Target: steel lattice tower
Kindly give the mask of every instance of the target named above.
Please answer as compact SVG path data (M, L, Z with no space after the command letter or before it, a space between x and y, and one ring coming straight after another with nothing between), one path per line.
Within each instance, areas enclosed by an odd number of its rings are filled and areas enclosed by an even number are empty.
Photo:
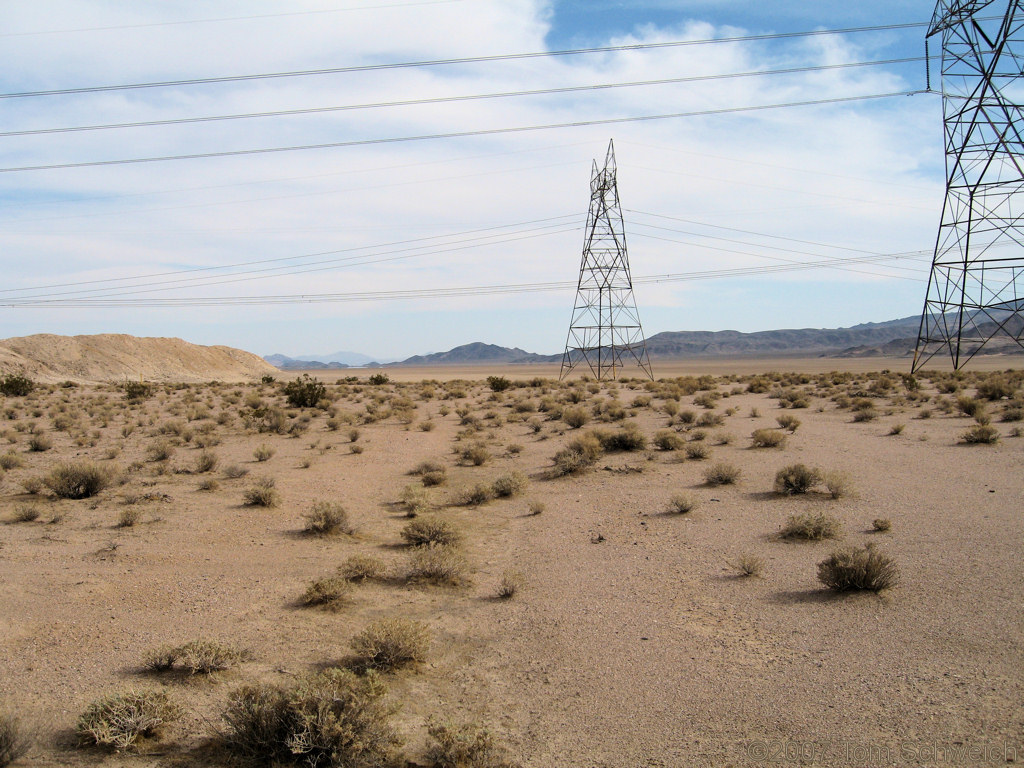
M916 371L936 354L948 355L957 370L996 337L1024 345L1024 194L1024 149L1021 90L1024 85L1024 17L1019 0L938 0L927 36L942 34L942 89L947 179L945 201L912 369Z
M577 294L560 373L560 380L581 364L586 364L598 380L615 377L624 364L636 364L653 380L653 375L633 294L623 221L617 187L614 147L610 140L603 170L599 169L595 160L593 164L590 207L588 213Z

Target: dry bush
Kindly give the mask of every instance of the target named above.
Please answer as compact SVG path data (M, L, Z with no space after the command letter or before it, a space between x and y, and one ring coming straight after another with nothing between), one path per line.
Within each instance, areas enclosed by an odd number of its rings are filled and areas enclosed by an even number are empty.
M188 642L177 649L179 662L191 674L203 673L208 674L228 669L251 659L252 655L248 650L240 649L215 641L201 639Z
M33 433L28 442L28 449L32 452L44 452L51 449L53 445L52 439L48 435L41 433Z
M133 527L141 520L143 513L141 509L130 507L121 511L119 515L116 527L121 528Z
M852 483L846 474L838 471L831 471L823 473L823 481L830 495L834 499L839 499L851 495L853 491Z
M303 515L306 521L303 530L308 535L323 536L341 534L351 534L353 530L349 523L347 512L341 504L324 501L317 501L313 505L310 512Z
M495 496L493 485L488 483L478 483L474 485L460 489L453 495L453 503L462 506L477 506L492 500Z
M668 502L666 510L667 514L685 514L690 512L699 505L699 501L690 494L681 493L673 495Z
M777 472L774 482L774 491L779 494L805 494L815 486L823 481L822 473L817 469L808 467L801 463L785 466Z
M210 478L205 478L198 483L197 488L201 491L214 491L219 489L220 485L216 479Z
M150 672L159 673L170 671L174 666L180 655L180 647L176 646L170 646L164 645L146 652L143 657L142 662L143 669Z
M638 451L646 449L647 441L640 429L635 423L627 422L617 432L606 432L597 430L593 433L597 438L605 451Z
M523 586L525 578L520 571L510 569L503 572L502 576L497 589L497 597L501 599L511 599Z
M10 470L22 467L24 463L23 458L13 451L8 451L8 452L0 456L0 469L6 470Z
M423 622L402 618L390 618L373 622L351 640L351 648L364 667L381 671L390 671L424 661L430 646L431 634L429 628Z
M963 443L970 444L994 444L998 442L1000 438L999 430L989 424L983 424L979 423L971 427L961 434L960 438Z
M195 472L200 474L213 471L217 466L220 461L216 453L204 450L197 455L195 465Z
M841 530L841 524L835 517L822 512L816 513L807 512L790 516L780 532L780 537L812 540L833 539L837 537Z
M447 546L457 546L461 544L463 537L462 533L452 522L439 518L423 517L412 521L405 526L400 533L403 540L410 546L419 547L434 545Z
M563 449L557 452L553 458L553 467L550 474L555 477L581 473L592 466L603 453L601 441L592 433L588 433L574 439Z
M704 482L710 486L717 486L736 483L740 475L740 470L732 464L720 462L709 467L704 474Z
M779 448L784 447L786 440L786 434L779 430L762 428L753 431L751 435L752 445L756 448Z
M431 505L429 495L423 487L412 485L408 485L403 488L400 497L400 502L405 509L407 517L414 517L430 509Z
M12 522L17 523L22 523L33 522L40 517L41 511L37 505L33 504L19 504L14 509L12 518Z
M873 530L877 532L888 532L891 528L891 521L887 518L877 518L873 520L872 525Z
M254 450L253 457L258 462L265 462L274 456L276 452L274 448L265 444L261 444Z
M333 610L338 610L350 601L352 590L351 582L347 579L339 576L319 579L310 583L306 590L300 598L300 602L306 606L321 606Z
M695 420L695 425L699 427L716 427L724 424L724 417L721 413L708 412L703 414Z
M256 483L245 491L243 495L244 503L249 506L276 507L280 502L280 495L275 487L275 481L273 478L266 477L258 479Z
M31 740L25 728L18 717L12 714L0 711L0 768L5 768L26 754L31 746Z
M435 545L418 548L411 555L405 575L406 580L413 582L426 582L439 585L452 586L462 586L468 583L469 564L459 552L449 547Z
M237 479L243 477L248 474L249 470L239 465L230 465L224 469L224 476L230 479Z
M388 690L372 671L362 677L346 669L330 669L317 675L304 678L291 688L283 688L267 684L248 685L232 692L222 716L225 726L220 738L229 751L242 760L278 766L299 765L323 768L379 768L398 764L397 750L401 742L391 726L392 709L383 701Z
M428 472L421 474L421 483L426 487L432 487L444 485L447 481L447 472L443 467L442 469Z
M492 456L484 443L476 443L461 450L460 457L463 462L478 466L485 464Z
M702 460L707 459L710 454L710 449L702 442L701 441L687 443L685 447L685 455L692 460Z
M157 736L162 726L179 718L181 711L170 699L165 691L132 691L110 695L93 702L79 718L76 729L81 744L109 747L120 750L130 748L141 738Z
M108 468L93 462L83 461L61 464L56 467L44 478L43 483L56 495L60 498L69 499L82 499L94 496L110 485L114 479L112 471Z
M528 508L530 515L534 516L542 514L545 510L547 506L542 502L537 500L533 500L528 503Z
M901 423L897 423L890 428L889 435L892 436L896 436L902 433L905 428L905 424Z
M339 568L339 576L351 582L383 579L386 569L384 562L378 558L372 556L360 554L354 554L346 559Z
M431 720L428 724L429 743L426 756L433 768L515 768L515 764L508 757L506 749L499 743L487 728L476 724L461 724L457 725Z
M847 548L835 551L825 560L818 564L818 579L827 587L837 591L870 590L876 592L896 586L899 579L899 571L893 560L870 545L863 548Z
M524 473L517 471L500 476L493 481L492 488L493 492L496 497L503 498L511 497L520 495L526 488L529 481Z
M759 577L763 574L764 564L763 559L755 555L749 554L743 554L733 563L729 563L738 573L740 577Z
M668 451L674 451L682 448L685 444L684 438L673 430L665 429L656 432L653 439L654 445L661 450Z
M165 461L173 457L175 450L174 446L165 440L161 440L146 448L146 454L147 460L153 462Z
M590 414L584 407L568 407L563 409L561 417L564 422L573 429L577 429L585 425L590 419Z
M800 419L790 414L785 414L776 418L779 427L793 433L797 430L801 423Z

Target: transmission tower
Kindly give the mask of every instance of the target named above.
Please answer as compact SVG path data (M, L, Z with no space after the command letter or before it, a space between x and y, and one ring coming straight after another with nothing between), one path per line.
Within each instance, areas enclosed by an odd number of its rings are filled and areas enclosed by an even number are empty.
M638 313L633 295L624 228L617 187L614 147L610 140L604 166L601 170L594 160L591 183L591 200L587 220L577 293L559 378L563 378L579 365L586 364L597 380L614 379L625 365L636 364L653 381L653 376Z
M954 369L959 369L993 339L1014 342L1024 348L1024 222L1024 148L1021 97L1024 57L1024 17L1019 0L939 0L926 36L942 35L942 89L947 179L945 200L912 369L916 371L938 353L951 358Z

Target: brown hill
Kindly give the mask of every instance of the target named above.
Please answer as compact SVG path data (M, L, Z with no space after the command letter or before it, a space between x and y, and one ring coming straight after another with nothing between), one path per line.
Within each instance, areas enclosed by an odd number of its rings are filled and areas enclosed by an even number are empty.
M204 346L192 344L176 338L143 338L122 334L68 336L38 334L0 340L0 374L18 373L40 381L116 381L125 379L181 382L218 380L225 381L244 381L279 372L255 354L224 346Z

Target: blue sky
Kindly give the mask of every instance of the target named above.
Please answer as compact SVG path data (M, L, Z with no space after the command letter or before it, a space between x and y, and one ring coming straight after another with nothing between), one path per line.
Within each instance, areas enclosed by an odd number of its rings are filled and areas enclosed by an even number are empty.
M146 89L0 99L0 123L7 132L302 110L306 114L0 137L0 169L481 131L477 136L149 163L0 172L0 267L5 275L0 336L119 332L241 347L259 353L311 354L347 349L395 359L480 340L550 354L564 348L573 289L385 300L381 292L574 282L578 273L591 163L614 137L636 295L645 331L835 327L919 313L943 197L941 103L933 94L496 135L493 130L908 92L924 86L923 64L836 66L922 55L924 28L691 46ZM269 0L154 3L44 0L10 7L0 39L0 94L263 73L921 22L931 19L931 3L586 2L535 0L302 0L283 7ZM718 79L485 99L464 97L702 76ZM345 301L302 303L269 298L352 293ZM339 107L432 99L434 103L343 110ZM723 78L717 76L781 69L799 73ZM782 265L808 267L772 273L757 270Z

